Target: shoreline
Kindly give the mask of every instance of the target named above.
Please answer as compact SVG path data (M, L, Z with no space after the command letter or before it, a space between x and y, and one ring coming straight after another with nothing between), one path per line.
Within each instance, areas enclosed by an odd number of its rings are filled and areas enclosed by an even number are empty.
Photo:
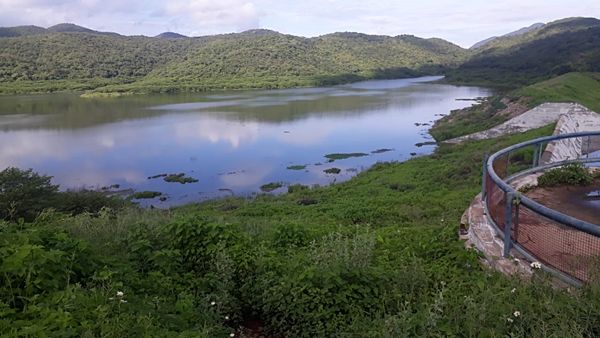
M138 81L109 84L79 90L75 88L63 88L69 86L78 87L89 86L88 82L94 81L96 79L89 79L75 80L71 83L64 83L65 80L49 81L9 82L0 86L0 97L27 95L72 94L78 94L83 98L113 98L127 96L140 96L162 94L183 94L206 93L229 91L273 90L282 89L311 88L327 88L369 81L378 81L395 80L416 79L430 77L443 77L439 79L426 82L463 86L478 86L448 83L443 83L445 75L441 74L415 74L415 76L386 78L357 75L355 79L348 81L336 81L320 83L314 77L305 77L291 78L288 86L284 83L277 84L269 83L278 77L265 77L249 78L247 81L263 83L263 86L238 86L226 87L230 82L218 83L199 83L187 86L169 86L168 84L148 85L148 90L133 90L123 91L117 90L102 92L101 88L135 85ZM40 90L6 90L15 84L21 84L26 86L37 85ZM232 79L231 83L240 82L240 79ZM345 74L328 76L334 77L345 76Z

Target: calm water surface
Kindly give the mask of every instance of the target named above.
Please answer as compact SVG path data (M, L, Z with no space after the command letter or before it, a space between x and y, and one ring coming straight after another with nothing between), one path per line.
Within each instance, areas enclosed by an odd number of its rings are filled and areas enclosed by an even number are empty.
M130 97L111 99L82 99L75 95L56 94L50 95L0 97L0 169L10 166L29 168L54 177L53 182L65 189L91 188L95 189L118 184L118 190L159 191L169 198L165 201L149 200L141 203L164 207L233 194L246 195L260 191L260 185L271 182L282 182L286 184L327 184L348 179L377 162L409 159L412 153L429 154L434 146L416 147L416 143L429 141L428 126L417 126L416 123L430 123L454 109L470 106L474 102L462 100L491 95L485 88L444 85L427 82L440 78L428 77L415 79L372 81L334 87L260 91L227 92L191 95L165 95ZM147 177L164 173L183 173L200 181L191 184L167 183L162 178L152 179ZM327 162L325 154L365 152L370 156ZM342 170L339 174L326 174L323 170L335 167ZM286 169L292 165L307 165L305 170ZM394 150L381 153L371 153L381 147ZM274 192L286 191L285 187Z

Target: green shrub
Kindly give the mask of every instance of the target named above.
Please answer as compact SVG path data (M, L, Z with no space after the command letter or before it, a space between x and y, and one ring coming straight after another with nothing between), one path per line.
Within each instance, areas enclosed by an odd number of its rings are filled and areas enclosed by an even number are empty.
M19 218L24 218L27 220L31 220L35 218L39 212L51 206L51 201L56 197L58 190L58 186L51 184L51 177L37 174L32 169L22 170L12 167L10 167L0 172L0 218L5 219L15 220Z
M309 187L305 185L299 184L295 184L288 186L288 193L296 193L301 191L305 191L309 189Z
M307 229L305 227L295 224L282 224L275 227L275 233L273 241L275 246L282 249L300 247L304 246L308 244L308 238L309 238Z
M164 177L164 179L163 179L165 182L174 183L186 184L191 183L196 183L200 180L191 177L187 177L184 173L180 173L176 174L170 174Z
M541 187L552 187L562 185L590 185L593 181L593 176L583 164L579 163L572 163L561 167L550 170L546 172L538 178L538 185Z
M113 210L119 210L130 204L130 203L118 197L110 197L101 192L86 190L82 190L80 191L67 191L56 194L51 202L51 207L59 211L74 215L85 213L98 214L102 209L107 208Z
M213 222L208 221L200 216L194 215L188 215L190 216L178 217L169 224L165 226L165 235L167 242L167 248L173 250L177 250L181 264L191 271L202 271L211 260L222 248L222 246L230 246L235 245L240 236L237 230L233 225Z
M24 230L13 224L4 229L0 233L1 240L0 245L0 282L0 299L16 309L22 309L35 300L38 295L62 290L70 284L80 283L92 275L98 264L91 259L88 246L85 242L71 238L67 233L46 225L38 226L31 224ZM39 222L45 223L46 219Z
M95 214L105 207L115 210L123 208L128 202L116 197L109 197L100 192L86 190L59 192L59 186L51 184L52 177L38 174L29 169L23 170L16 168L8 168L0 172L0 219L13 220L21 218L31 222L44 210L50 208L73 215L86 212Z
M162 193L161 192L151 191L142 191L140 192L136 192L130 196L130 198L135 199L153 199L157 197L162 195Z
M283 184L279 182L272 182L263 185L260 187L261 191L266 192L271 192L280 188L283 187Z

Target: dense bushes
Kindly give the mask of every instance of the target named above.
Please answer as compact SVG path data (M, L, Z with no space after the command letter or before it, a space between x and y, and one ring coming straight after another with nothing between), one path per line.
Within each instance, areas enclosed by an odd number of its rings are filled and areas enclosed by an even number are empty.
M15 220L22 218L28 221L32 220L45 209L50 208L73 215L85 212L96 213L106 207L117 210L121 208L126 204L122 199L108 197L101 193L92 191L73 191L59 192L57 185L51 184L51 177L40 175L32 171L9 167L0 172L0 219Z
M40 212L51 205L51 201L58 191L58 186L51 184L51 177L45 176L41 176L31 170L22 171L17 168L8 168L0 172L0 218L14 220L21 217L31 220Z
M600 68L598 61L600 56L600 20L589 18L576 18L550 23L539 31L533 31L525 35L502 38L490 44L489 48L481 51L459 66L455 71L451 71L448 75L451 81L483 84L516 88L543 80L562 75L569 72L599 72Z

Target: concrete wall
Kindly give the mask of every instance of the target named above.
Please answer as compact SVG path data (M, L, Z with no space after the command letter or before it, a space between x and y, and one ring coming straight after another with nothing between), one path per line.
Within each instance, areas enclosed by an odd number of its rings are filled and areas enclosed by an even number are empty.
M575 138L556 141L549 143L542 157L542 163L551 163L580 158L588 153L596 151L600 149L600 137L594 137L590 138ZM574 105L573 109L559 117L554 133L554 135L589 131L600 131L600 115L593 112L580 105Z

